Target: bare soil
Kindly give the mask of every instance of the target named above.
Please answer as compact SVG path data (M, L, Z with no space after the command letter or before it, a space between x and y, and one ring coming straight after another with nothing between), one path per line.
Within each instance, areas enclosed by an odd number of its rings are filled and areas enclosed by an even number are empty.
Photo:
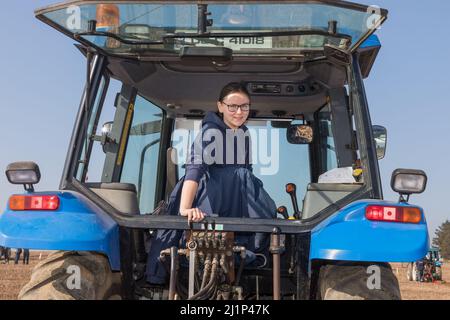
M30 279L32 270L36 264L47 257L49 253L47 252L30 252L30 256L29 265L25 265L22 263L23 253L21 259L17 265L14 264L15 251L12 250L10 259L9 264L5 264L3 260L0 263L0 300L16 300L19 293L21 289Z
M450 262L443 264L443 277L444 281L432 283L424 283L409 281L406 279L407 264L402 264L396 263L392 265L393 270L399 281L402 297L405 300L450 300ZM31 252L29 265L23 265L21 260L18 265L14 265L14 257L15 253L13 250L9 264L5 264L0 260L0 300L16 300L21 288L29 281L32 270L39 261L45 259L49 253L47 252Z
M391 264L395 275L396 274L399 281L403 301L404 300L450 300L450 262L443 263L443 281L437 281L433 283L427 283L411 281L407 281L407 264L398 264L400 263Z

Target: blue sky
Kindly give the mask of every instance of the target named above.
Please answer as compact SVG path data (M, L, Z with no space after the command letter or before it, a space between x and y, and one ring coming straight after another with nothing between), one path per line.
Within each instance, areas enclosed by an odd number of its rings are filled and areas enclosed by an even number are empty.
M390 188L390 179L392 171L397 168L416 168L426 170L429 179L425 194L412 196L411 202L422 206L425 210L431 231L450 217L450 211L444 201L449 194L450 171L448 165L450 160L449 127L450 114L449 101L447 95L450 91L450 45L446 23L450 6L450 2L445 0L411 1L374 0L365 4L376 4L390 10L389 19L378 33L384 45L366 86L373 123L388 127L388 148L386 158L380 162L385 198L396 201L398 197ZM0 167L2 173L9 162L31 160L38 162L43 176L37 190L52 190L58 187L67 149L85 78L85 66L83 57L75 48L72 41L34 18L33 9L53 3L55 1L35 0L5 2L0 13L0 36L2 43L0 54L0 133ZM0 173L0 207L4 208L10 194L22 191L21 187L9 185L4 175Z

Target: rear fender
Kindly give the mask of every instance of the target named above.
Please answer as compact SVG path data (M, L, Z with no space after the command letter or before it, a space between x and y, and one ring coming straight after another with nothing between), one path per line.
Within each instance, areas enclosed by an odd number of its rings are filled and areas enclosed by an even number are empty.
M412 224L388 222L375 222L366 219L365 212L368 205L378 205L414 207L408 204L393 203L381 201L366 200L356 202L342 209L321 223L312 230L311 238L310 259L341 261L372 262L409 262L418 260L425 256L429 247L429 237L425 217L421 208L422 219L419 224Z
M107 256L112 270L120 271L119 228L115 221L103 211L92 203L89 199L78 193L69 191L57 192L33 193L33 195L57 195L60 199L60 208L55 211L13 211L8 207L6 211L0 215L0 246L15 248L26 248L34 250L92 251L101 253Z

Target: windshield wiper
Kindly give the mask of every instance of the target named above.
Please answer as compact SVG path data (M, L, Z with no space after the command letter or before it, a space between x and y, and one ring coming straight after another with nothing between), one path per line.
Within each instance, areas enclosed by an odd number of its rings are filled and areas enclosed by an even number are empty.
M141 46L164 45L170 43L170 42L182 45L192 45L192 43L185 41L175 39L188 38L194 38L192 37L187 37L183 36L175 37L173 35L163 36L161 40L143 40L140 38L131 36L127 36L127 38L122 37L116 34L116 33L100 31L93 31L89 32L82 32L74 34L74 39L79 40L84 36L97 36L113 38L123 44L134 46ZM209 44L217 45L220 46L224 44L219 41L212 39L206 39L202 42ZM170 39L171 41L167 41Z
M316 35L320 36L340 38L344 39L350 42L352 41L352 37L350 35L337 33L331 33L327 31L320 29L308 29L306 30L300 30L278 31L252 32L221 32L196 33L182 33L168 34L162 37L162 39L190 38L219 38L242 37L265 37L288 36Z
M123 44L132 45L163 45L168 42L167 41L161 40L141 40L140 38L136 37L127 36L127 39L120 36L115 33L102 31L88 31L86 32L82 32L74 34L74 39L79 40L84 36L97 36L113 38ZM131 40L128 38L137 39L135 40Z
M191 45L193 44L182 40L174 41L178 38L187 38L185 37L173 37L173 34L169 34L170 37L163 36L160 40L142 40L141 38L129 35L125 38L113 32L101 31L96 30L97 21L91 19L88 23L88 31L84 32L75 33L73 37L77 40L81 40L82 36L96 36L113 38L123 44L134 46L145 46L160 45L164 45L170 42L169 39L174 43L182 45ZM222 42L212 39L204 42L207 43L220 46L224 44Z
M224 45L216 38L265 37L290 36L314 35L319 36L338 38L346 40L346 47L349 47L352 42L352 36L345 34L337 33L335 28L332 28L327 31L323 29L292 30L286 31L245 32L226 32L186 33L175 33L163 35L160 40L143 40L137 37L129 36L125 38L115 33L96 30L96 20L89 21L88 31L74 34L75 39L79 40L84 36L99 36L112 38L124 44L133 46L158 45L164 45L177 39L204 39L207 43L219 45ZM193 44L182 40L178 44L191 45Z

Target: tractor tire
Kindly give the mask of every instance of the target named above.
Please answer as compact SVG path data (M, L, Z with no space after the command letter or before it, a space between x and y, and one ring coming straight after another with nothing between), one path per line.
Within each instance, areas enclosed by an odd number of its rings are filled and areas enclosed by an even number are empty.
M318 298L324 300L401 300L401 295L398 281L390 266L386 264L375 264L380 269L380 288L369 288L370 278L373 274L368 268L374 264L357 264L339 263L337 264L321 266L318 282Z
M49 255L47 259L41 262L33 269L30 282L23 287L18 296L19 300L117 300L121 299L121 274L112 272L107 258L99 253L87 252L73 252L59 251ZM78 281L73 277L77 275L80 275Z

